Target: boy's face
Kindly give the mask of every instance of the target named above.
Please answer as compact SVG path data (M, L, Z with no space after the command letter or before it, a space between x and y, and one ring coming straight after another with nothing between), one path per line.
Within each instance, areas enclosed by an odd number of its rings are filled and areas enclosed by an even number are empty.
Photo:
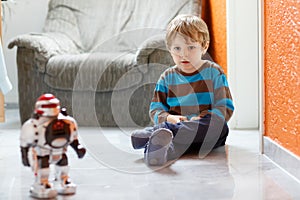
M182 36L178 34L174 37L170 47L170 52L175 63L183 72L188 73L192 73L200 68L203 63L202 56L206 51L208 47L208 43L204 49L199 42L195 42L190 39L187 39Z

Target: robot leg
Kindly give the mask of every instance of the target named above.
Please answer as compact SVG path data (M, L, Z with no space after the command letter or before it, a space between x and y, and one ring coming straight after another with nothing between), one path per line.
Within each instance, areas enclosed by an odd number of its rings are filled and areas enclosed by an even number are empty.
M48 160L49 162L49 156L45 156L43 157L39 157L37 158L38 164L38 168L34 170L36 173L36 178L34 183L31 187L30 190L31 196L35 197L36 198L53 198L57 196L57 192L53 187L51 183L49 183L49 175L50 171L49 166Z
M56 171L56 175L55 182L56 182L55 186L59 194L72 194L76 193L76 185L70 181L69 176L69 171L68 160L66 154L64 154L63 153L62 158L55 166Z

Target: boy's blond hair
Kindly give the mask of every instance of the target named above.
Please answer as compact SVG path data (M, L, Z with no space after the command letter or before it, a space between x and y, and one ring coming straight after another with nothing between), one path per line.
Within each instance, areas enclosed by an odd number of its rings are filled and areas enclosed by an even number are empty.
M189 41L198 42L200 43L202 47L205 47L209 41L210 40L209 36L209 32L206 23L200 18L196 16L192 15L179 15L176 17L168 24L166 36L166 44L169 50L175 35L179 34Z

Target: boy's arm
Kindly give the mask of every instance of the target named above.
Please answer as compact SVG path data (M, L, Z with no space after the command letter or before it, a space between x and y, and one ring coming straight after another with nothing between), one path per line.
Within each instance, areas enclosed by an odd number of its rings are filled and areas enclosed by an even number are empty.
M177 115L173 115L169 113L170 108L167 102L168 86L167 82L165 79L165 73L163 73L159 79L157 83L155 88L153 97L151 101L150 108L149 112L151 120L155 123L153 124L158 124L167 121L171 123L177 123L181 121L187 121L187 117L185 116Z
M158 124L166 121L174 124L180 122L184 121L188 121L187 117L185 116L178 115L174 115L170 114L167 110L166 111L163 105L159 105L154 102L151 102L150 107L150 114L152 121L156 124Z
M161 94L159 91L155 90L154 93L150 106L150 111L149 111L151 119L154 123L154 124L158 124L163 122L166 121L169 114L168 110L169 110L168 106L164 103L166 99L166 94Z
M167 121L167 118L169 114L169 107L167 104L167 98L168 88L165 81L164 76L165 75L161 75L161 76L156 84L152 100L151 101L150 108L149 112L151 120L155 123L153 124L163 123L161 122Z
M227 123L231 117L233 113L234 109L234 107L231 94L226 77L224 73L220 72L217 76L215 76L213 80L214 86L214 101L213 106L211 112L223 118Z

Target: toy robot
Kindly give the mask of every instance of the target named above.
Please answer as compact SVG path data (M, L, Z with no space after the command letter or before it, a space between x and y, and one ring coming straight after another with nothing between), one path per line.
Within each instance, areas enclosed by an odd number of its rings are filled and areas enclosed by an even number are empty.
M30 190L31 196L38 198L53 198L57 196L57 194L74 194L76 191L76 185L71 182L68 175L69 168L68 163L68 159L66 153L69 144L76 152L79 158L83 158L87 150L80 145L77 136L77 122L70 116L68 116L65 109L60 109L60 102L53 94L44 94L38 98L32 118L28 119L21 128L20 145L23 165L31 167L35 175L35 180ZM49 181L50 164L55 164L56 173L55 178L53 183Z

